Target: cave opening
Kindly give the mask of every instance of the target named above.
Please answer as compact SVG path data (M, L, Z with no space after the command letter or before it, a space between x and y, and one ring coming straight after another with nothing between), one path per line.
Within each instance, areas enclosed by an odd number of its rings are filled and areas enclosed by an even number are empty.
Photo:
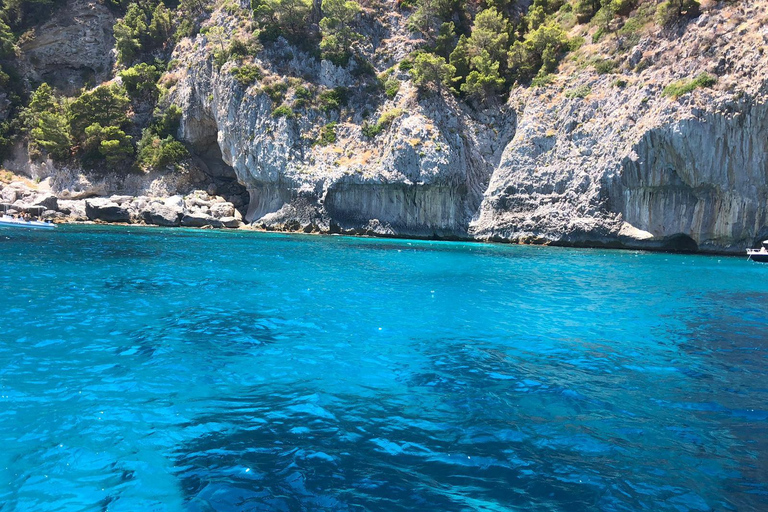
M688 253L693 253L698 252L699 248L698 245L694 239L687 235L682 233L678 233L664 240L663 249L671 252Z
M245 186L240 183L233 168L224 161L218 141L218 128L213 119L207 118L197 127L196 136L188 138L191 151L196 157L196 162L207 178L208 191L213 194L220 195L233 204L244 217L249 203L249 194Z

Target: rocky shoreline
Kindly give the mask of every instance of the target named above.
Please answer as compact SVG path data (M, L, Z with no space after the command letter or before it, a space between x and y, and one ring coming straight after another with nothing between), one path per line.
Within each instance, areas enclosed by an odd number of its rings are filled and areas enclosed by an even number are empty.
M321 226L314 224L289 223L278 225L245 222L241 209L222 197L203 190L194 190L187 194L164 197L113 195L106 197L97 196L80 199L63 199L46 190L37 190L29 183L22 181L13 181L7 184L0 183L0 211L4 210L10 215L25 214L33 218L60 224L104 224L153 227L185 227L203 229L236 229L264 232L327 235L339 235L399 239L455 241L515 245L532 245L579 248L631 250L641 250L653 252L692 253L729 256L742 256L741 251L731 251L697 250L665 243L626 243L616 240L551 240L541 237L499 238L483 238L453 235L442 236L435 234L429 235L407 234L383 231L375 228L344 228L335 223Z
M222 197L203 190L195 190L188 194L165 197L114 195L107 197L93 197L78 199L63 199L46 190L37 190L21 181L13 181L0 189L0 202L3 212L11 215L24 214L56 223L103 222L107 223L140 224L173 227L179 226L204 228L203 227L236 229L244 226L242 213L233 204Z

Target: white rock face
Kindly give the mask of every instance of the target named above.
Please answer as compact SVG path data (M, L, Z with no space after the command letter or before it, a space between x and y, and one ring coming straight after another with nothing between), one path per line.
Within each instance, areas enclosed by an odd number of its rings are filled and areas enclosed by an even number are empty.
M171 96L183 109L181 136L199 149L215 145L251 195L246 221L270 229L381 234L388 236L433 236L564 244L738 251L768 236L766 209L768 202L768 118L764 102L766 87L761 70L768 66L766 55L756 55L745 38L761 28L739 29L736 21L723 24L720 17L703 15L674 38L648 37L617 59L626 72L619 86L617 76L567 68L546 88L514 88L505 106L473 110L449 97L419 97L404 73L394 74L403 81L396 97L388 102L353 93L346 113L323 113L315 109L298 109L292 118L271 116L276 105L262 90L269 78L243 89L230 75L235 62L216 70L201 38L176 48L184 72ZM325 61L317 65L297 54L277 72L268 50L256 61L266 72L302 76L318 87L360 88L356 78ZM677 99L662 95L663 87L677 79L694 77L705 70L720 76L714 89L698 89ZM362 111L375 110L369 121L394 108L403 110L382 133L370 141L361 133ZM337 120L337 142L325 147L313 145L321 126ZM407 41L401 22L394 20L384 27L388 41ZM739 4L729 17L751 23L750 4ZM379 54L374 46L371 61L391 58L392 47ZM647 68L641 72L626 71L642 63Z
M377 234L384 236L446 237L561 244L738 251L768 237L768 79L768 53L754 50L768 41L762 21L767 1L725 3L685 25L642 38L635 47L611 54L620 73L600 75L591 69L565 60L550 86L514 88L505 103L471 107L453 97L417 94L406 73L395 68L390 74L401 82L399 92L388 100L354 62L344 69L291 48L284 40L266 47L255 61L265 76L244 88L231 73L244 62L228 62L220 69L214 64L205 36L182 40L176 47L170 99L183 109L180 136L193 147L215 184L191 168L184 172L97 176L49 162L33 163L23 155L5 166L47 186L34 191L12 184L0 188L2 201L27 207L38 202L74 219L114 217L126 222L239 227L244 197L221 186L234 173L250 194L245 221L267 229ZM84 71L100 76L110 70L112 14L98 3L76 0L20 48L28 76L35 81L55 76L74 87ZM363 52L380 73L421 44L407 28L407 16L395 9L385 15L370 9L362 13ZM691 79L703 71L718 77L717 85L674 98L663 95L664 87L677 79ZM347 107L322 111L318 95L335 87L345 87L350 96ZM220 8L210 20L234 33L240 22ZM272 100L267 89L281 80L290 85L284 98ZM309 105L294 103L297 83L311 88ZM387 116L389 120L375 137L367 138L362 129ZM333 122L337 141L320 146L320 132ZM279 105L293 108L293 116L272 115Z
M229 63L219 71L210 65L210 57L203 47L191 45L177 56L191 63L173 93L174 99L182 108L181 136L196 148L205 148L215 140L225 163L233 168L240 182L247 187L250 197L246 220L270 229L295 229L307 231L378 232L401 235L430 236L467 236L466 229L479 204L491 172L494 149L499 155L501 146L490 136L493 128L471 120L463 107L450 97L441 98L434 96L417 101L415 89L398 102L388 102L379 107L379 113L390 111L401 112L381 134L370 140L363 136L357 123L339 122L337 126L337 143L324 147L312 144L320 126L339 118L337 112L326 114L310 109L295 112L294 118L274 117L271 111L276 107L267 95L258 92L259 82L244 91L231 77ZM350 98L350 112L363 112L369 97ZM328 74L335 66L322 64L319 83L328 82ZM499 124L507 122L498 111L494 118ZM502 136L511 137L512 130L504 130Z

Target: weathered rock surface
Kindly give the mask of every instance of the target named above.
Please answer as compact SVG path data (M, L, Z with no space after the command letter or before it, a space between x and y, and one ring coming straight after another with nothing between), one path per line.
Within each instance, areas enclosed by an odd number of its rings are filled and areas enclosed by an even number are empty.
M181 225L188 227L203 227L207 226L216 227L221 227L222 223L221 221L205 213L199 212L189 212L191 213L184 214L181 220Z
M89 220L98 220L108 222L130 222L131 216L128 209L109 199L101 198L85 199L85 213Z
M768 129L766 95L768 83L760 71L768 62L766 56L752 52L738 40L739 34L766 33L755 25L765 7L745 4L722 18L703 15L676 38L640 41L636 49L654 64L634 79L628 74L626 87L615 87L615 76L577 76L545 88L514 91L509 102L519 105L519 128L491 179L477 218L471 223L470 233L477 238L493 240L517 240L575 244L739 252L768 236ZM702 72L718 72L723 55L728 55L730 74L723 69L714 89L698 89L677 99L663 96L663 86L681 78L691 78ZM707 44L707 52L683 52ZM572 92L579 89L588 93L582 98Z
M182 218L184 214L182 208L174 208L158 202L152 202L149 206L143 213L143 219L148 224L153 224L161 226L179 226Z
M81 199L59 199L51 193L37 188L48 190L48 183L35 184L31 182L16 181L9 184L0 183L0 196L11 212L26 213L43 218L61 222L79 222L90 221L111 222L165 226L215 227L238 228L242 226L242 215L231 202L226 201L220 196L209 196L206 191L197 190L186 196L159 197L119 195Z
M750 36L768 37L761 24L766 2L731 5L641 41L630 51L617 54L618 75L603 75L565 63L553 84L542 88L514 88L507 105L474 112L448 98L418 96L403 73L393 72L403 83L395 99L369 107L379 114L397 108L403 111L382 134L369 141L360 131L366 98L350 98L350 108L337 119L308 109L291 118L276 118L270 114L275 105L260 91L261 81L243 90L231 77L232 62L217 71L202 36L178 46L176 56L187 65L171 95L184 111L181 133L192 145L218 145L223 160L246 186L251 195L246 220L267 229L378 234L385 236L440 236L502 241L724 251L739 251L767 235L768 175L765 95L768 90L761 70L768 64L765 53L756 55ZM278 70L268 50L255 61L265 70L265 78L295 73L320 86L356 85L356 79L325 61L318 67L297 53ZM715 88L696 90L677 99L662 95L663 87L677 79L690 79L704 71L719 76ZM319 126L338 119L336 143L325 147L312 145ZM392 50L372 45L369 56L373 63L385 62ZM383 38L395 36L403 27L393 20L381 27ZM213 23L228 25L227 15L217 12ZM633 71L643 61L643 71Z
M267 95L259 92L260 82L244 90L232 77L233 61L219 70L211 62L204 35L178 45L175 55L180 60L178 85L172 90L172 99L182 107L181 136L195 148L217 146L222 159L249 191L250 199L245 220L263 228L329 232L373 232L392 235L466 237L469 222L478 208L489 177L507 141L514 135L514 119L504 106L477 116L470 115L470 109L447 95L419 98L414 88L404 80L399 94L392 100L369 104L374 97L364 92L365 77L354 78L348 71L293 51L294 59L278 71L303 76L320 88L344 85L352 90L348 111L323 113L314 108L304 108L292 118L272 116L275 105ZM384 112L398 112L384 133L368 140L362 133L363 112L370 109L373 122ZM313 144L321 126L337 121L337 142L324 147ZM279 45L258 61L273 79L278 72L270 60L274 53L282 51ZM220 11L212 20L226 26L232 22ZM370 58L375 61L390 58L372 48ZM398 79L407 80L407 73L399 72ZM403 30L402 26L381 28L387 30Z
M101 177L47 162L33 163L24 154L5 163L10 169L46 183L46 190L35 191L12 184L0 189L1 200L20 208L42 207L74 220L86 218L167 225L236 227L243 220L263 229L400 236L449 237L500 241L737 252L768 236L768 79L768 52L755 51L768 43L768 0L724 2L686 23L648 33L632 47L618 49L618 38L607 37L565 60L547 87L515 87L504 104L469 105L447 94L418 94L406 72L393 67L390 75L401 83L393 98L371 93L379 84L354 59L346 69L317 59L279 39L251 60L215 65L205 32L179 42L173 56L178 63L168 74L169 99L183 108L180 135L196 153L197 164L181 171ZM42 81L45 70L64 71L65 82L75 84L67 69L98 71L112 43L106 27L114 21L100 4L71 0L74 6L22 45L22 55L40 62L27 76ZM379 72L389 68L423 43L408 30L408 13L395 9L396 1L388 0L392 12L383 17L372 7L361 14L365 56ZM717 85L672 98L662 94L665 86L678 79L691 79L703 71L718 77ZM242 24L234 6L218 6L207 22L236 34ZM325 111L316 104L320 92L339 85L349 92L348 106ZM246 87L235 80L231 71L246 63L259 65L264 76ZM616 73L597 75L589 60L602 54L616 63ZM263 89L278 82L289 84L285 98L275 102ZM374 123L384 115L390 118L376 137L365 136L362 125ZM308 104L295 101L295 83L307 84L314 98ZM318 145L321 128L335 122L336 141ZM280 104L294 108L293 116L272 115Z
M53 18L26 36L20 49L26 77L36 83L45 82L64 91L74 92L88 81L99 83L108 78L112 67L112 48L115 42L111 32L116 18L109 9L101 3L94 1L70 0L65 7L57 11Z

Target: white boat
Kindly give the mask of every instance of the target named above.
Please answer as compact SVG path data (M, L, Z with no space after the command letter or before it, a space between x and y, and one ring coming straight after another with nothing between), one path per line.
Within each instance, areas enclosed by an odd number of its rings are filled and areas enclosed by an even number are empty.
M9 215L2 215L0 218L0 228L6 227L15 228L40 229L55 229L55 224L48 222L15 218Z
M762 245L760 249L747 249L748 259L758 262L768 262L768 240L762 242Z

